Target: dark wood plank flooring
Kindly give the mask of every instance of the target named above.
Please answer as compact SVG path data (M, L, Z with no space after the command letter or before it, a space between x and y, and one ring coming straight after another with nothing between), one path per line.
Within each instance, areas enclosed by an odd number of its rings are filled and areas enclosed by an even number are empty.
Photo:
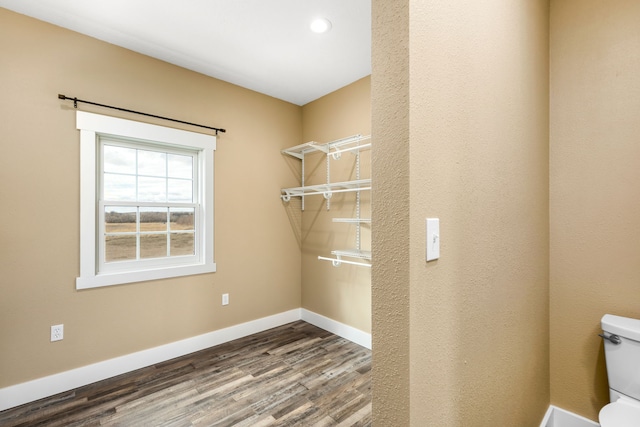
M239 426L371 426L371 351L302 321L299 321L208 349L21 406L0 412L0 426Z

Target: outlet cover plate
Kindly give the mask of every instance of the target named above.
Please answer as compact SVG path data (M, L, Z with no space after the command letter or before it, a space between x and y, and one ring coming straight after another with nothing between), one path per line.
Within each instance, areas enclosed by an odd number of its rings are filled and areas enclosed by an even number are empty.
M55 325L51 326L51 342L58 341L62 340L64 337L64 325L62 324L58 324L60 325Z

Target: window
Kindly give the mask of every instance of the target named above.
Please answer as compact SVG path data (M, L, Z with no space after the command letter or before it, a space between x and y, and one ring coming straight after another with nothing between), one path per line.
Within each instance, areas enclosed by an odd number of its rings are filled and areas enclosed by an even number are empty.
M195 274L214 272L216 268L213 256L213 155L217 139L212 136L83 112L77 112L77 127L81 132L81 270L75 286L80 289Z

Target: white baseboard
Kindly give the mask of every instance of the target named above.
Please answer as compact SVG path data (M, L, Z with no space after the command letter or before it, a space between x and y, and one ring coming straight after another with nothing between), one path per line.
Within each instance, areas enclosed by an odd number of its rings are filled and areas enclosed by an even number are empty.
M540 426L541 427L600 427L599 423L593 421L555 406L550 405Z
M301 309L295 309L289 311L248 322L168 344L85 366L34 380L0 389L0 411L24 404L115 376L188 354L295 321L301 320Z
M371 349L371 335L352 327L304 309L294 309L289 311L233 326L194 337L85 366L34 380L0 389L0 411L4 410L76 388L198 351L269 329L299 320L305 321L365 347Z
M367 333L355 328L326 317L305 309L301 309L302 316L301 319L309 323L349 340L371 350L372 344L371 334Z

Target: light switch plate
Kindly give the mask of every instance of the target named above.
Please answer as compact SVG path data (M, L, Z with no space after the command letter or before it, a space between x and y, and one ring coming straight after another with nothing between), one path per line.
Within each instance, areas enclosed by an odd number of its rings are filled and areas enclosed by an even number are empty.
M439 219L437 218L426 218L426 261L430 261L438 259L440 255L440 242Z

